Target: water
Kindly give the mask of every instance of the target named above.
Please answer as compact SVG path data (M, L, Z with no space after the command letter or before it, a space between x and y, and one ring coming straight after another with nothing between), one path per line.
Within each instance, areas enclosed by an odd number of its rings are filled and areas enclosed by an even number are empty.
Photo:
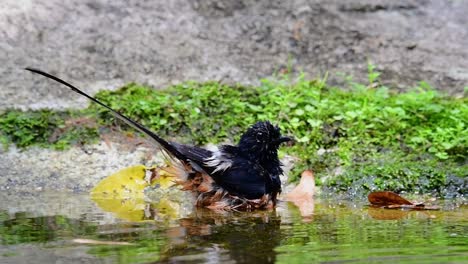
M303 218L295 205L284 202L273 212L237 213L217 213L207 210L168 209L167 204L136 204L130 209L116 209L112 212L105 212L85 194L57 193L42 192L35 195L0 193L0 263L274 263L360 263L364 262L379 263L468 263L468 206L449 201L442 203L442 211L403 211L372 209L361 202L356 205L350 202L328 201L315 201L313 216ZM138 219L157 219L137 222Z

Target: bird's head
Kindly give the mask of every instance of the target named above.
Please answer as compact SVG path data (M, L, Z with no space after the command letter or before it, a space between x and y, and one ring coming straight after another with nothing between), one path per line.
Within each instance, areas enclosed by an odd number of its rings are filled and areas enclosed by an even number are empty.
M291 142L294 140L290 137L282 136L279 127L273 125L267 121L258 122L249 128L241 137L240 141L238 145L240 151L246 154L250 157L257 160L263 161L267 161L273 159L278 159L277 151L282 143Z

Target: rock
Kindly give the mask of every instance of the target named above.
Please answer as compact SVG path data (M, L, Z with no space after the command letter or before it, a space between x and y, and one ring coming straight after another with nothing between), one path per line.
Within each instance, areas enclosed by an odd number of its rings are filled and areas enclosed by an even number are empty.
M156 150L149 149L145 147L139 147L130 152L127 148L122 148L119 144L113 143L111 148L104 143L89 146L96 150L89 154L85 153L82 148L74 147L64 151L59 151L47 149L33 148L22 150L12 147L7 151L2 152L0 160L0 191L7 190L12 190L23 192L52 191L55 190L79 192L88 191L102 179L126 167L139 164L150 165L158 164L162 162L162 157L157 155L151 155L151 153L156 154Z
M181 0L171 2L104 0L90 2L82 0L62 1L57 0L43 1L36 0L26 1L4 0L0 8L0 58L3 64L0 70L0 109L15 107L22 109L84 107L85 101L45 80L40 80L21 69L27 66L38 67L58 75L93 93L100 89L113 89L131 81L162 87L187 80L217 80L246 84L258 84L260 78L271 76L285 65L291 64L294 73L302 70L312 78L329 72L331 84L344 83L338 73L350 74L360 81L366 81L366 64L369 59L383 71L382 78L384 84L401 88L413 86L423 80L451 94L462 94L464 87L468 85L468 28L468 2L464 1L353 0L343 2L326 0L308 1L303 0L289 1L195 1L191 4Z

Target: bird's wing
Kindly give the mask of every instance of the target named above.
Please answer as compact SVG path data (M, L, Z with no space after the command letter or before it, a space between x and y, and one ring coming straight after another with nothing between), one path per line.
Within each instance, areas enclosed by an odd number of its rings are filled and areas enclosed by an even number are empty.
M193 169L197 171L206 173L209 177L213 179L216 184L229 192L229 193L250 199L256 199L261 197L268 192L265 183L265 171L259 166L250 161L239 157L235 155L236 149L232 146L222 146L218 151L212 151L198 147L180 144L172 142L171 144L181 153L189 159Z
M175 147L176 150L189 159L199 165L203 165L206 159L207 159L213 155L213 152L209 150L202 148L194 146L187 145L181 144L174 142L170 142L171 145Z
M263 169L249 161L240 159L236 159L231 167L226 170L222 173L216 173L212 175L216 183L231 193L244 197L248 199L256 199L261 197L268 192L267 191L265 181L265 173Z

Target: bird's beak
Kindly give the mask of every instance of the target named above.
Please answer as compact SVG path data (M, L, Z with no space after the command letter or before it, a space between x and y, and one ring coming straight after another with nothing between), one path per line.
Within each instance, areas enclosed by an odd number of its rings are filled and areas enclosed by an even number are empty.
M295 139L291 137L285 136L283 136L279 138L278 141L279 144L283 143L287 143L288 146L292 146L295 142Z

